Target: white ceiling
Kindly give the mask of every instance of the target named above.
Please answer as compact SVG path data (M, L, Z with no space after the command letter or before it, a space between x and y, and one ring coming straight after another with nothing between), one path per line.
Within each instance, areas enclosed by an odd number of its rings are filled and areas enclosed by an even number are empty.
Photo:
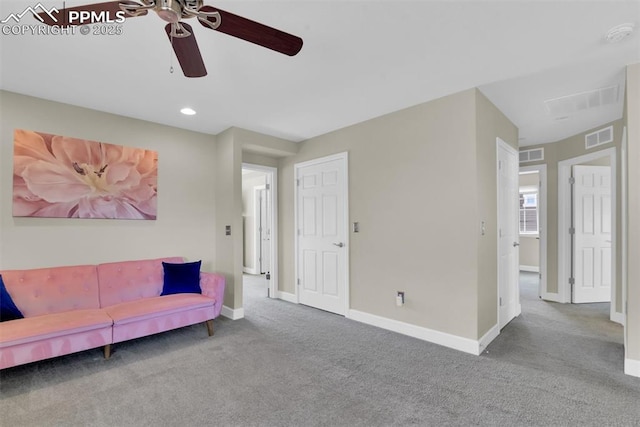
M208 4L302 37L305 43L299 55L291 58L192 23L209 75L203 78L190 79L183 77L163 28L165 24L155 13L125 21L122 35L0 35L0 87L6 90L216 135L232 125L298 142L361 121L477 86L520 128L521 145L552 142L622 117L622 95L617 104L575 114L559 122L546 113L544 100L624 83L624 65L640 62L640 1L338 1L204 0ZM604 34L613 26L628 22L636 24L636 34L619 44L606 44ZM35 5L38 0L0 1L0 20ZM178 111L188 105L199 113L194 116L183 116ZM65 0L67 7L102 1ZM62 7L62 0L40 0L46 6ZM34 17L24 17L20 23L38 24Z

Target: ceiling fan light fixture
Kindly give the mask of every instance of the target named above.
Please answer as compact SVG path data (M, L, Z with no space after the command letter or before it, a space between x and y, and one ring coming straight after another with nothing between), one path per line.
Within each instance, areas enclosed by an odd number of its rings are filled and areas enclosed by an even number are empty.
M195 115L196 113L196 111L189 107L185 107L181 109L180 112L185 115Z
M180 3L176 0L158 0L156 7L156 12L160 18L167 22L171 23L175 23L179 22L182 17L182 8Z

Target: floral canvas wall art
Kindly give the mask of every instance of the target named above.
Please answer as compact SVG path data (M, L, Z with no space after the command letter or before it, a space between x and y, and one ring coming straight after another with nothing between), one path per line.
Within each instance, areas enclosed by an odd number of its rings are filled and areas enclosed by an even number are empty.
M15 129L14 137L13 216L20 217L78 218L138 219L157 219L157 152L153 151L26 130Z

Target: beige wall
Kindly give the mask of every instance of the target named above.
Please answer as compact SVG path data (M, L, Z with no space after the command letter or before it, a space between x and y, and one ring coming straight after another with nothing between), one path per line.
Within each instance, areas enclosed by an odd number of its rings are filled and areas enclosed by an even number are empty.
M531 267L540 268L540 250L539 237L530 235L520 235L519 240L520 245L519 248L519 262L520 266L525 267Z
M620 159L620 147L623 125L623 120L617 120L560 141L548 144L523 147L524 150L539 147L544 147L544 162L528 162L521 165L547 164L547 170L547 283L547 293L558 293L558 162L587 154L594 153L616 146L616 161L619 166ZM614 141L596 148L585 150L585 135L608 126L613 125ZM621 196L620 192L621 186L621 168L617 166L616 187L617 191L616 198L618 204L616 217L617 231L616 241L617 241L616 253L621 255L621 233L620 229L621 209L620 204ZM621 256L616 261L617 295L621 295ZM619 304L615 311L622 311ZM597 161L601 163L607 161Z
M495 222L496 218L496 134L515 145L517 130L477 90L473 89L380 117L303 142L296 156L281 159L279 173L280 290L294 293L294 164L300 162L345 151L349 151L349 168L350 222L360 222L360 233L350 235L350 300L352 309L468 338L475 339L495 324L497 307ZM401 310L394 305L396 290L405 290L406 304ZM485 238L480 238L480 220L486 221L489 230ZM478 327L479 310L484 324ZM480 268L479 262L488 262L488 266ZM504 126L508 131L499 133Z
M243 163L247 163L251 164L271 167L276 168L278 167L278 157L274 157L266 155L263 155L251 152L243 151L242 155L242 159Z
M113 261L171 256L183 256L189 260L203 260L203 270L212 271L216 269L215 195L215 137L156 124L2 91L0 93L0 269L14 269L67 265L90 264ZM158 220L129 220L12 218L13 130L19 128L154 150L158 152Z
M216 242L217 258L217 271L225 275L227 281L224 304L229 308L234 309L242 307L242 193L241 183L242 154L240 145L235 142L235 129L231 128L218 135L217 139L216 162L216 193L217 197L216 210L216 230L219 237ZM231 226L231 235L225 235L226 226Z
M636 376L640 376L640 261L640 210L640 64L635 64L627 68L627 80L626 84L627 90L625 114L625 122L627 126L628 144L628 192L628 247L627 282L627 306L626 331L627 336L626 359L635 363L636 367Z

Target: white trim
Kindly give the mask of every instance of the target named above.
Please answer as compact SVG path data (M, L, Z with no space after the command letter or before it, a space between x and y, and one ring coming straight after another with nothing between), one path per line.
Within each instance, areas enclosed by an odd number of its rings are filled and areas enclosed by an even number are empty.
M298 304L298 300L296 294L282 291L277 291L275 297L277 298L287 302Z
M433 343L474 355L479 355L484 348L481 348L480 341L462 337L423 327L418 326L352 309L347 312L347 318L363 323ZM495 337L490 338L495 332L493 327L490 336L488 332L482 340L486 340L485 345L489 343Z
M295 303L299 303L300 295L298 291L298 280L299 276L298 265L298 208L298 193L299 189L297 182L299 169L306 167L337 160L342 160L344 164L344 170L343 195L344 215L343 219L345 228L345 270L344 279L345 287L344 310L345 316L349 313L350 305L350 284L349 280L350 274L350 261L349 257L350 247L349 206L349 190L348 152L342 152L336 154L318 158L294 164L294 179L293 179L294 193L294 282L296 299Z
M500 333L500 329L496 323L483 337L480 338L479 343L479 348L478 355L482 353L495 338L497 338Z
M259 275L259 273L255 268L251 268L244 266L243 267L243 273L254 275Z
M530 272L534 272L539 273L540 271L540 267L538 266L534 266L520 265L519 268L520 271Z
M611 201L612 223L612 258L614 267L617 255L616 251L617 243L616 222L617 212L616 197L617 191L616 187L617 175L616 148L612 147L558 162L558 270L558 292L563 303L571 303L571 289L569 282L571 267L571 258L570 254L571 240L568 232L571 222L571 202L569 181L572 166L609 156L611 171ZM611 305L616 306L616 268L612 268L612 286Z
M237 320L243 318L244 318L244 308L233 309L223 305L221 312L221 315L228 318L232 320Z
M625 358L624 363L624 373L631 376L640 377L640 360L636 360L627 358Z
M277 180L278 172L278 168L248 163L242 163L242 168L262 172L267 174L267 182L270 186L270 195L271 213L270 224L271 228L270 269L270 278L268 286L269 290L269 297L276 296L279 287L278 256L278 184Z
M626 323L626 311L627 289L628 276L627 275L628 255L627 250L628 246L627 225L628 214L627 187L627 148L628 144L627 139L627 129L624 125L621 142L621 231L621 272L622 270L621 279L621 303L622 313L614 313L615 307L614 303L611 306L611 319L623 325L623 327ZM625 332L625 348L626 346L626 330Z
M621 325L625 325L625 315L622 313L612 311L616 309L612 309L611 313L610 314L610 320L617 323Z
M562 302L561 299L560 294L556 293L547 292L543 290L541 297L543 300L548 301L560 303Z
M538 205L539 235L538 233L540 250L539 257L539 272L541 276L539 283L539 291L538 295L544 299L557 301L557 294L547 293L548 275L547 265L548 265L547 253L548 243L547 223L548 211L548 197L547 174L547 164L524 166L520 167L520 172L529 173L537 172L540 180L540 186L538 196Z
M261 263L259 262L261 255L259 248L261 247L261 236L259 231L260 225L260 221L259 219L261 215L260 196L259 198L260 191L266 189L266 185L253 186L254 221L254 225L253 229L254 235L254 241L253 254L254 266L253 270L257 273L254 274L261 274L260 267ZM265 182L267 178L265 175Z

